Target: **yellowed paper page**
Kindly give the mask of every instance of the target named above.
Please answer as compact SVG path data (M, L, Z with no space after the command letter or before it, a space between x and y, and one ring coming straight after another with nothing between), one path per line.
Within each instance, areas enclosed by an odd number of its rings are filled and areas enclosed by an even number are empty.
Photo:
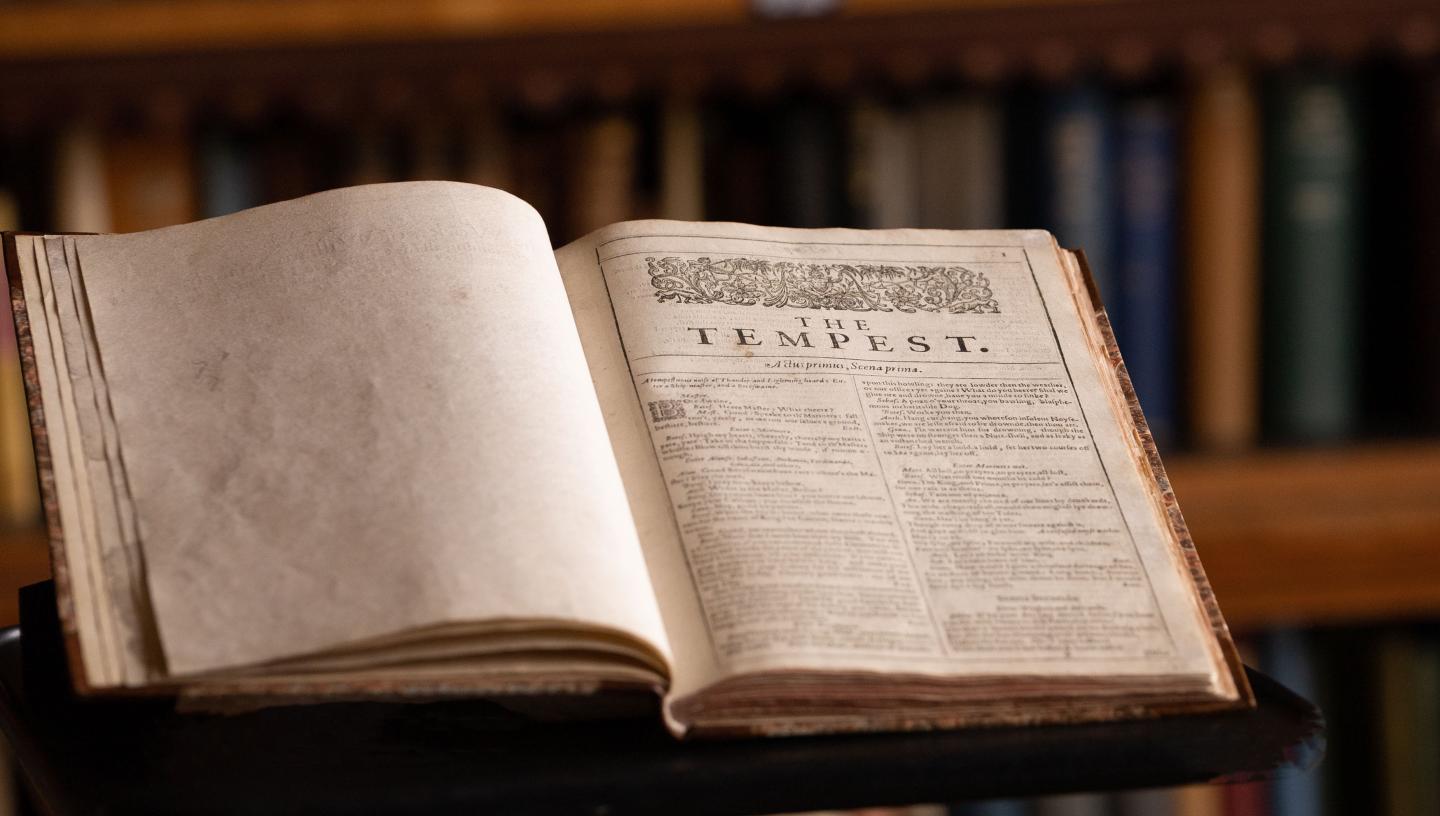
M614 459L544 227L534 210L508 194L469 185L423 181L335 191L186 226L130 235L77 238L76 245L136 514L160 636L171 674L183 675L251 665L428 627L484 620L574 622L626 632L665 656L668 649Z
M782 230L735 225L647 221L609 227L558 253L583 332L605 334L596 301L602 288L611 308L609 346L587 333L586 344L617 450L629 451L642 426L651 442L648 467L638 453L621 454L633 506L659 501L671 511L668 528L658 511L634 509L680 665L677 689L686 687L687 648L711 652L709 666L727 674L784 668L960 675L1097 676L1214 675L1219 659L1191 587L1172 554L1172 540L1135 463L1085 334L1053 240L1043 232ZM629 394L614 382L622 372L631 379Z

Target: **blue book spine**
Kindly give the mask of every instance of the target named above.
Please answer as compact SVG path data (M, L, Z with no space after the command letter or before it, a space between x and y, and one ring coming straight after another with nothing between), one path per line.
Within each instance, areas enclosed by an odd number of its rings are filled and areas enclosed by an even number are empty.
M231 131L215 128L203 136L200 148L201 175L200 180L202 215L207 218L225 215L261 204L253 159L239 135Z
M1317 698L1315 657L1308 639L1303 631L1291 628L1279 628L1269 633L1264 644L1265 669L1272 677L1300 695L1312 700ZM1305 771L1289 770L1278 775L1272 783L1271 802L1274 816L1318 816L1325 812L1322 777L1325 765Z
M1124 316L1119 310L1116 244L1116 185L1114 168L1115 138L1109 99L1099 88L1086 84L1058 91L1051 97L1046 146L1049 181L1049 225L1063 247L1083 250L1114 326L1122 325Z
M1175 113L1164 99L1144 96L1127 103L1120 112L1118 124L1119 228L1117 274L1118 290L1110 301L1125 320L1117 339L1134 386L1154 437L1162 446L1172 440L1176 425L1176 255L1177 209L1176 204L1177 142Z

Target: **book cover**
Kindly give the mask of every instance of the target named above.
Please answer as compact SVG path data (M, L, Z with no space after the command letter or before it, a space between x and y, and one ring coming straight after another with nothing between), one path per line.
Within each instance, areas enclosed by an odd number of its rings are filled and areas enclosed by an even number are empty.
M1176 133L1174 113L1166 100L1154 94L1125 101L1120 110L1118 128L1119 179L1118 312L1125 317L1117 332L1125 362L1157 443L1163 446L1174 440L1176 431L1175 373L1177 352L1175 222Z
M1263 402L1266 431L1272 438L1302 441L1332 440L1346 437L1356 430L1359 398L1361 215L1361 140L1358 90L1352 76L1337 70L1310 67L1286 70L1272 77L1267 92L1265 167Z
M1184 364L1187 431L1191 441L1199 448L1235 450L1249 447L1259 435L1259 307L1260 135L1259 108L1250 76L1237 66L1223 66L1200 77L1189 91L1186 120L1183 201L1185 243L1183 250L1186 338Z

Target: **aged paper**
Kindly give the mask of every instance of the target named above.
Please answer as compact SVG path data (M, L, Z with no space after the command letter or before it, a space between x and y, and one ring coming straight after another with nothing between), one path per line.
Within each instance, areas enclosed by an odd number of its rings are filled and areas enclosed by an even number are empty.
M505 193L467 185L427 182L340 190L187 226L130 235L77 238L75 245L145 558L149 589L169 672L181 676L273 661L452 624L482 621L575 624L623 633L667 660L666 641L611 450L543 224L531 208Z
M1049 234L1037 232L783 230L733 225L650 221L609 227L558 253L677 654L677 693L715 676L771 669L877 671L980 676L1213 676L1217 663L1198 604L1170 551L1172 540L1135 464ZM612 311L605 316L597 303L602 290Z

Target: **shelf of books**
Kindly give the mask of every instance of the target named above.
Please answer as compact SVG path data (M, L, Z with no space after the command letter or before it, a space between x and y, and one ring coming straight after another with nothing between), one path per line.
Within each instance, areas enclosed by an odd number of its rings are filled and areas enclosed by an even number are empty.
M0 69L7 74L7 105L0 111L0 223L33 230L132 231L222 214L335 186L399 179L451 178L510 189L543 214L557 246L611 221L648 217L739 221L789 226L1043 227L1085 250L1116 326L1121 348L1204 562L1231 625L1252 636L1253 658L1321 702L1361 694L1366 711L1340 707L1333 727L1389 758L1440 732L1440 714L1419 711L1406 688L1436 688L1440 651L1440 10L1430 1L910 0L842 3L442 1L408 5L363 0L66 3L0 5ZM0 624L13 619L11 586L45 574L27 432L8 327L0 340L0 513L15 531L0 538ZM1304 804L1324 798L1333 812L1435 812L1439 792L1385 779L1409 763L1369 764L1324 789L1281 786L1261 794L1280 813L1320 812ZM1397 725L1429 715L1431 732ZM1330 762L1353 762L1338 739Z

